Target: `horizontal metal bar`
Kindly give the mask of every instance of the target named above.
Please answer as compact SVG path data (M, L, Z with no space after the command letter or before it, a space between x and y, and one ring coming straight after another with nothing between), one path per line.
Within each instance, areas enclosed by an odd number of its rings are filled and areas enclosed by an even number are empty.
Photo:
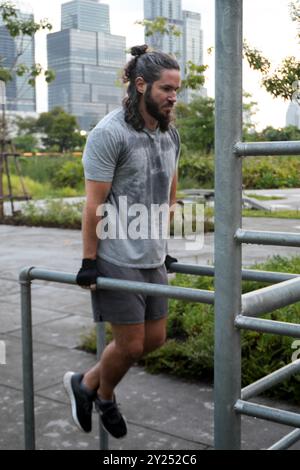
M285 246L300 247L300 233L284 232L274 232L260 231L244 230L240 228L235 232L235 239L241 243L257 244L270 245Z
M297 360L283 367L264 377L242 389L241 397L243 400L247 400L262 393L263 392L287 379L293 375L300 372L300 359Z
M300 141L273 141L269 142L239 142L235 144L234 149L234 153L238 155L243 157L248 156L276 156L280 155L284 156L289 155L300 155Z
M160 296L185 300L210 304L214 304L214 292L205 290L172 286L131 281L121 280L109 278L97 277L97 288L111 290L124 290L129 292L142 293L154 296ZM63 272L50 271L38 268L31 268L29 278L70 284L76 284L76 275Z
M293 279L247 293L242 295L242 301L241 314L249 316L259 316L261 315L300 301L300 277Z
M235 411L241 414L256 417L262 419L296 427L300 427L300 414L266 406L252 403L242 400L238 400L234 406Z
M278 272L272 272L256 270L250 270L242 269L242 279L269 283L277 283L296 278L300 276L300 274L294 274ZM186 274L208 276L212 277L215 275L215 271L214 266L199 265L178 263L179 262L175 262L170 265L170 270L173 272Z
M235 326L240 329L244 329L249 330L258 331L266 333L282 335L291 336L291 337L300 338L300 324L289 323L270 320L260 319L250 317L242 315L237 315L235 321Z
M268 450L285 450L289 448L300 439L300 429L295 429L290 433L285 436L277 442L267 449Z

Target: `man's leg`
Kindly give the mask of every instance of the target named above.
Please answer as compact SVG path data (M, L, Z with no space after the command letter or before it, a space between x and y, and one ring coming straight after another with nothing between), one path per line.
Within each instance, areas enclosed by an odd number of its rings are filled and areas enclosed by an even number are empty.
M167 316L157 320L147 320L145 323L145 332L144 349L143 354L147 354L157 349L162 346L165 342L166 338L166 330Z
M124 376L129 369L143 354L144 350L145 328L144 324L134 324L122 325L112 324L113 341L104 349L100 361L84 375L83 383L91 390L97 390L98 395L104 400L112 400L114 389Z

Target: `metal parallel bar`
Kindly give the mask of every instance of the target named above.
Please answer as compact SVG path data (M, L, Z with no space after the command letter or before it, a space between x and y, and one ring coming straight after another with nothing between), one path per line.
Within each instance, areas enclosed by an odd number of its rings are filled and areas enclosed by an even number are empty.
M255 270L251 270L244 269L242 272L242 279L269 283L277 283L296 278L300 276L300 274L294 274L278 272L272 272ZM208 276L213 277L215 274L215 270L214 266L197 265L189 264L185 264L176 262L170 265L170 270L175 273L180 273L193 275L197 275Z
M292 431L292 432L285 436L277 442L267 449L268 450L285 450L289 448L300 439L300 429L296 429Z
M242 304L241 313L249 317L261 315L300 301L300 277L282 282L278 284L262 288L242 295Z
M276 156L280 155L284 156L291 155L300 155L300 141L274 141L270 142L253 142L249 143L245 142L239 142L235 144L234 149L235 154L242 157L249 156Z
M97 322L96 324L97 338L97 360L99 361L104 350L106 345L105 328L105 323L103 322ZM107 433L102 425L100 414L99 415L99 438L100 450L108 450L109 448L109 440L108 433Z
M205 303L212 304L214 303L214 292L210 291L172 286L131 281L120 280L109 278L105 278L99 277L97 280L97 288L111 290L124 290L130 292L141 293L145 293L149 295L166 297ZM43 269L33 268L30 272L31 279L36 279L71 284L76 284L76 275L68 273L51 271L47 271Z
M238 315L235 320L235 326L239 329L243 329L273 334L284 335L293 337L300 338L300 324L289 323L270 320L260 319L254 318L242 315Z
M241 397L243 400L247 400L262 393L263 392L289 378L293 375L300 372L300 359L297 360L283 367L264 377L242 389Z
M256 404L241 400L237 400L236 404L234 406L235 411L239 414L243 414L249 416L251 416L270 421L276 422L281 424L293 426L299 428L300 426L300 413L291 412L262 405Z
M256 231L248 230L244 230L240 228L235 232L235 238L239 243L259 244L268 245L285 246L300 247L300 233L276 232Z
M25 448L27 450L35 450L35 428L34 405L34 386L33 363L32 327L31 298L31 282L28 275L30 268L23 270L20 274L19 280L21 289L21 311L22 333L22 353L23 375L23 391L24 413L24 426Z
M240 396L241 382L241 356L240 333L234 326L235 312L240 312L241 288L241 247L234 238L236 230L241 227L242 185L242 159L237 159L233 149L235 143L241 141L242 131L242 20L243 0L216 0L216 17L215 90L216 103L215 122L215 159L216 163L215 176L215 285L216 292L215 301L215 342L214 369L215 407L214 411L215 449L226 449L239 450L241 443L241 417L233 411L233 405Z

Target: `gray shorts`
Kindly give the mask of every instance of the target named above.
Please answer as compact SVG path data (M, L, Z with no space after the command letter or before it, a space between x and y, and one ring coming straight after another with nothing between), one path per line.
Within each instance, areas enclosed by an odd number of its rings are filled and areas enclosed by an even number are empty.
M130 324L143 323L147 320L155 320L160 319L166 316L168 311L168 300L166 297L154 296L143 294L122 291L98 289L97 291L91 291L94 322L105 321L115 324ZM100 276L119 279L142 282L161 284L168 284L168 278L165 266L151 269L142 269L117 266L97 257L97 265Z

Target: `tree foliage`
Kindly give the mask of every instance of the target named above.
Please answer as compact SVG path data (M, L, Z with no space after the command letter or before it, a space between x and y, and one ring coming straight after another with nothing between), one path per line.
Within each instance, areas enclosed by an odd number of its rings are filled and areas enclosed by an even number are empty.
M280 97L286 100L292 99L295 89L295 82L300 81L300 62L295 56L289 56L283 59L280 65L274 71L272 69L270 60L263 55L261 51L250 45L246 42L244 42L244 55L252 69L260 72L262 76L262 86L274 97ZM298 39L300 39L300 0L296 0L289 3L291 20L297 23L298 31Z
M163 17L158 17L153 20L147 20L137 21L135 23L145 27L145 37L155 36L156 34L163 35L170 35L179 37L181 35L181 31L177 28L175 24L172 24L168 22L167 18Z
M182 143L184 147L191 151L200 151L204 153L209 153L213 150L214 142L214 100L211 98L198 97L188 104L180 102L177 104L176 113L177 117L176 124L180 134Z
M155 36L154 37L158 35L161 36L165 35L178 37L181 36L181 31L177 28L175 24L170 23L168 19L164 17L158 17L153 20L148 20L138 21L135 23L145 27L145 37ZM197 64L193 63L192 61L188 61L185 65L185 78L182 82L181 89L185 89L198 90L203 86L205 82L205 78L204 73L207 69L207 65Z
M44 145L48 148L54 148L61 152L64 152L69 150L73 150L77 148L82 148L85 142L85 137L80 134L77 122L76 117L67 113L59 106L48 112L41 113L36 122L36 130L43 134L42 140Z
M46 81L50 82L56 77L52 70L44 70L40 64L36 63L31 66L28 66L19 62L26 49L26 41L24 41L24 37L33 37L38 31L45 30L51 30L52 26L46 19L36 23L33 19L21 19L16 6L9 2L0 2L0 14L2 18L3 25L6 26L10 36L18 41L16 54L10 66L4 66L5 58L0 58L0 80L7 82L13 79L14 75L21 76L27 76L27 82L33 87L35 83L36 77L43 73Z

